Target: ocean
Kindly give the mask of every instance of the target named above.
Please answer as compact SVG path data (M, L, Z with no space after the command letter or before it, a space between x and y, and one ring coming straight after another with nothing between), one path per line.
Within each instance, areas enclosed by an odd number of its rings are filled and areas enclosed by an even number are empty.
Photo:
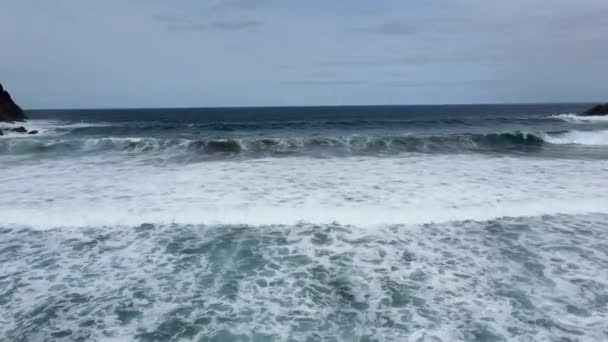
M85 110L35 110L25 127L40 131L36 136L7 132L0 139L0 340L5 341L509 341L608 341L608 117L579 117L574 114L589 106L582 104L501 105Z

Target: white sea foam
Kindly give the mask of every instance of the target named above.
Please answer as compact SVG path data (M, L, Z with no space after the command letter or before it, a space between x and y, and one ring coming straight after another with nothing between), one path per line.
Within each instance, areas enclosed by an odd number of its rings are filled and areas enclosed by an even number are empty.
M493 340L526 341L552 341L561 339L601 341L608 326L603 305L608 282L608 256L602 249L608 236L604 225L607 215L562 216L411 226L386 226L371 230L334 225L263 226L259 227L181 226L100 227L93 229L61 229L44 232L21 230L4 231L0 246L4 253L3 274L20 281L4 283L6 290L0 313L0 333L8 339L48 340L52 332L69 330L72 339L114 341L146 340L145 336L161 336L165 340L199 341L213 336L215 340L235 340L221 335L226 330L247 336L243 341L304 340L309 336L340 341L362 340L364 336L372 336L382 341L471 341L480 336Z
M565 114L553 115L549 117L554 118L562 120L571 123L583 123L604 122L608 122L608 116L583 116L571 113L567 113L569 114Z
M555 144L570 144L593 145L608 145L608 130L602 130L600 131L572 131L560 134L545 134L541 137L547 142Z
M485 220L497 217L533 216L562 213L573 214L608 211L608 195L605 190L608 160L584 160L578 161L505 157L501 158L478 155L411 155L397 158L335 158L323 159L299 158L222 161L182 165L174 164L156 165L125 157L111 156L56 160L11 162L12 167L0 169L3 190L0 195L0 216L4 224L26 226L38 228L125 225L147 223L191 223L288 224L297 222L326 223L335 222L364 226L391 223L418 223L463 220Z
M153 162L144 158L112 153L73 158L41 159L11 155L0 155L0 277L4 279L0 317L0 335L9 340L45 340L58 339L116 341L156 339L194 341L205 339L234 340L237 333L255 341L322 339L342 341L362 340L370 336L383 341L469 341L479 337L496 340L601 340L608 329L604 305L608 275L607 234L606 229L608 160L581 160L463 154L410 154L397 157L287 158L228 160L189 164ZM518 218L478 222L506 216ZM111 143L135 141L128 137Z
M1 123L0 128L4 134L1 138L32 138L32 135L30 135L8 131L8 129L20 127L24 127L29 131L39 131L34 137L43 136L47 136L62 135L68 132L68 130L73 129L89 127L102 127L111 126L111 123L101 122L67 122L58 120L54 120L32 119L25 122L7 123Z

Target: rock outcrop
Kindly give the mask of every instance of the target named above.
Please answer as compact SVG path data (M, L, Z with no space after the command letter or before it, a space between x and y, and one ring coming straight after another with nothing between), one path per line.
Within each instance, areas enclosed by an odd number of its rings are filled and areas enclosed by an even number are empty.
M10 122L8 123L16 122L20 122L25 121L26 117L23 111L12 99L10 94L0 85L0 122Z
M10 131L18 133L26 133L28 132L26 128L22 126L20 127L18 127L9 129Z
M11 132L24 134L26 133L32 135L40 133L36 130L28 131L25 127L21 126L20 127L16 127L10 128L12 127L6 128L7 127L0 129L0 136L4 134L5 131L6 132ZM4 129L4 131L3 133L2 129Z
M583 116L599 116L608 115L608 104L601 104L595 106L584 112L579 115Z

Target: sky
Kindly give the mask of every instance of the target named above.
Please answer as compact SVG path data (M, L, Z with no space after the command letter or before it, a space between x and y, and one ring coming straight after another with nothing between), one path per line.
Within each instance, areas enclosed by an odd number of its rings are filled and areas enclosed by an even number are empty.
M342 105L553 102L585 102L608 101L608 0L594 0L258 0L0 0L0 81L23 108L96 108Z

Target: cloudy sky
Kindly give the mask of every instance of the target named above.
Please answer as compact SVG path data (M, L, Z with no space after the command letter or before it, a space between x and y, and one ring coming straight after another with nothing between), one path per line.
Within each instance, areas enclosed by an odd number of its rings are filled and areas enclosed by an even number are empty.
M155 107L305 105L412 104L599 101L608 99L608 0L594 0L245 0L0 0L0 81L25 108Z

